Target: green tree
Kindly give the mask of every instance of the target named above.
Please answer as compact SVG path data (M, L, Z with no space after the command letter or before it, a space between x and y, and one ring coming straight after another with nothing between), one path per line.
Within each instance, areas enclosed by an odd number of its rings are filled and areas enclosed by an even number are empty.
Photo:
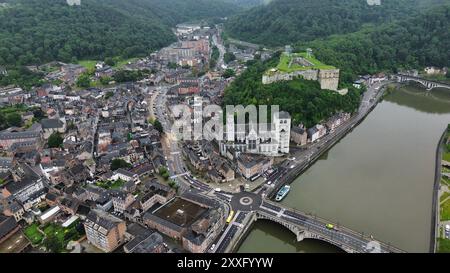
M170 176L169 172L168 172L167 168L166 168L162 166L162 167L159 168L159 173L163 178L163 179L167 180Z
M46 239L44 241L44 245L49 252L53 253L57 253L61 252L64 248L64 246L62 240L59 240L57 236L57 235L52 234L48 234Z
M116 158L111 161L110 169L113 171L114 171L120 168L127 168L131 167L131 164L124 160L119 158Z
M46 117L46 115L44 111L43 112L41 108L35 108L37 109L33 110L34 119L37 121L39 121Z
M114 66L116 63L113 58L109 57L107 59L106 57L104 61L106 65L110 66Z
M82 73L78 78L76 82L77 87L84 88L89 88L91 84L91 80L89 74L85 73Z
M229 68L230 69L226 69L222 75L222 77L227 78L229 78L235 76L235 72L234 70Z
M169 69L176 69L178 66L176 63L170 62L169 62L167 66Z
M229 63L235 60L236 60L236 56L233 53L227 52L224 55L224 62L228 64Z
M106 76L104 77L100 77L100 83L103 85L108 85L112 80L112 78L110 77L106 77Z
M53 132L48 139L48 144L49 148L60 148L63 143L63 138L59 132Z
M0 113L0 130L6 129L8 127L8 123L6 118L4 114L1 111Z
M18 113L9 113L8 115L7 113L6 119L9 126L13 126L18 127L22 126L22 119L20 114Z
M157 120L154 120L153 124L155 128L159 133L163 133L164 130L162 125L159 120L155 119Z

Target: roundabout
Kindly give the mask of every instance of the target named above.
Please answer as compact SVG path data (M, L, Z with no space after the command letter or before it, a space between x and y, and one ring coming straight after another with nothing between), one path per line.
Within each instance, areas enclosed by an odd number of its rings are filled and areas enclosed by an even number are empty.
M253 193L247 192L240 192L238 193L233 195L231 199L231 206L233 210L238 211L252 211L256 209L262 204L262 200L261 196Z

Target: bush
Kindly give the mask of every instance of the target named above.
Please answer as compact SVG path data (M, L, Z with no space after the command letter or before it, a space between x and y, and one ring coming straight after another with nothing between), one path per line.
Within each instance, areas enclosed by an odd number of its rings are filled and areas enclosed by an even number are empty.
M59 132L55 132L51 134L48 140L48 144L49 148L57 148L61 147L63 143L63 139L60 133Z
M112 160L110 167L111 170L114 171L120 168L127 168L131 167L131 164L122 159L117 158Z

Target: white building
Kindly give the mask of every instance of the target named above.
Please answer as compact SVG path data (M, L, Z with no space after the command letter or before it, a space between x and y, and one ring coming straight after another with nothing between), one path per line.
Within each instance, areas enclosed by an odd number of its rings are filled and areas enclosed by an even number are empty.
M247 153L260 154L270 156L275 156L281 154L285 154L289 153L290 130L291 126L291 118L289 113L283 111L273 116L273 122L265 124L256 124L252 123L246 124L234 124L234 115L227 115L226 139L220 143L220 150L222 155L226 157L227 151L231 148L239 153Z

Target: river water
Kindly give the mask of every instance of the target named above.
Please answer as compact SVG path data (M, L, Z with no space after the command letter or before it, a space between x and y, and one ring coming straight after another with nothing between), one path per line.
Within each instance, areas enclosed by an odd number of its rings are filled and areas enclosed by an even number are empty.
M436 89L428 93L416 86L405 86L387 95L367 117L364 121L330 150L318 161L292 183L289 195L283 200L283 204L325 218L366 234L370 234L378 239L396 246L408 252L428 252L430 244L432 204L436 147L444 129L450 121L450 90ZM263 221L256 224L240 247L239 252L336 252L340 250L328 244L313 240L307 240L299 243L295 242L295 236L287 230L275 224Z

